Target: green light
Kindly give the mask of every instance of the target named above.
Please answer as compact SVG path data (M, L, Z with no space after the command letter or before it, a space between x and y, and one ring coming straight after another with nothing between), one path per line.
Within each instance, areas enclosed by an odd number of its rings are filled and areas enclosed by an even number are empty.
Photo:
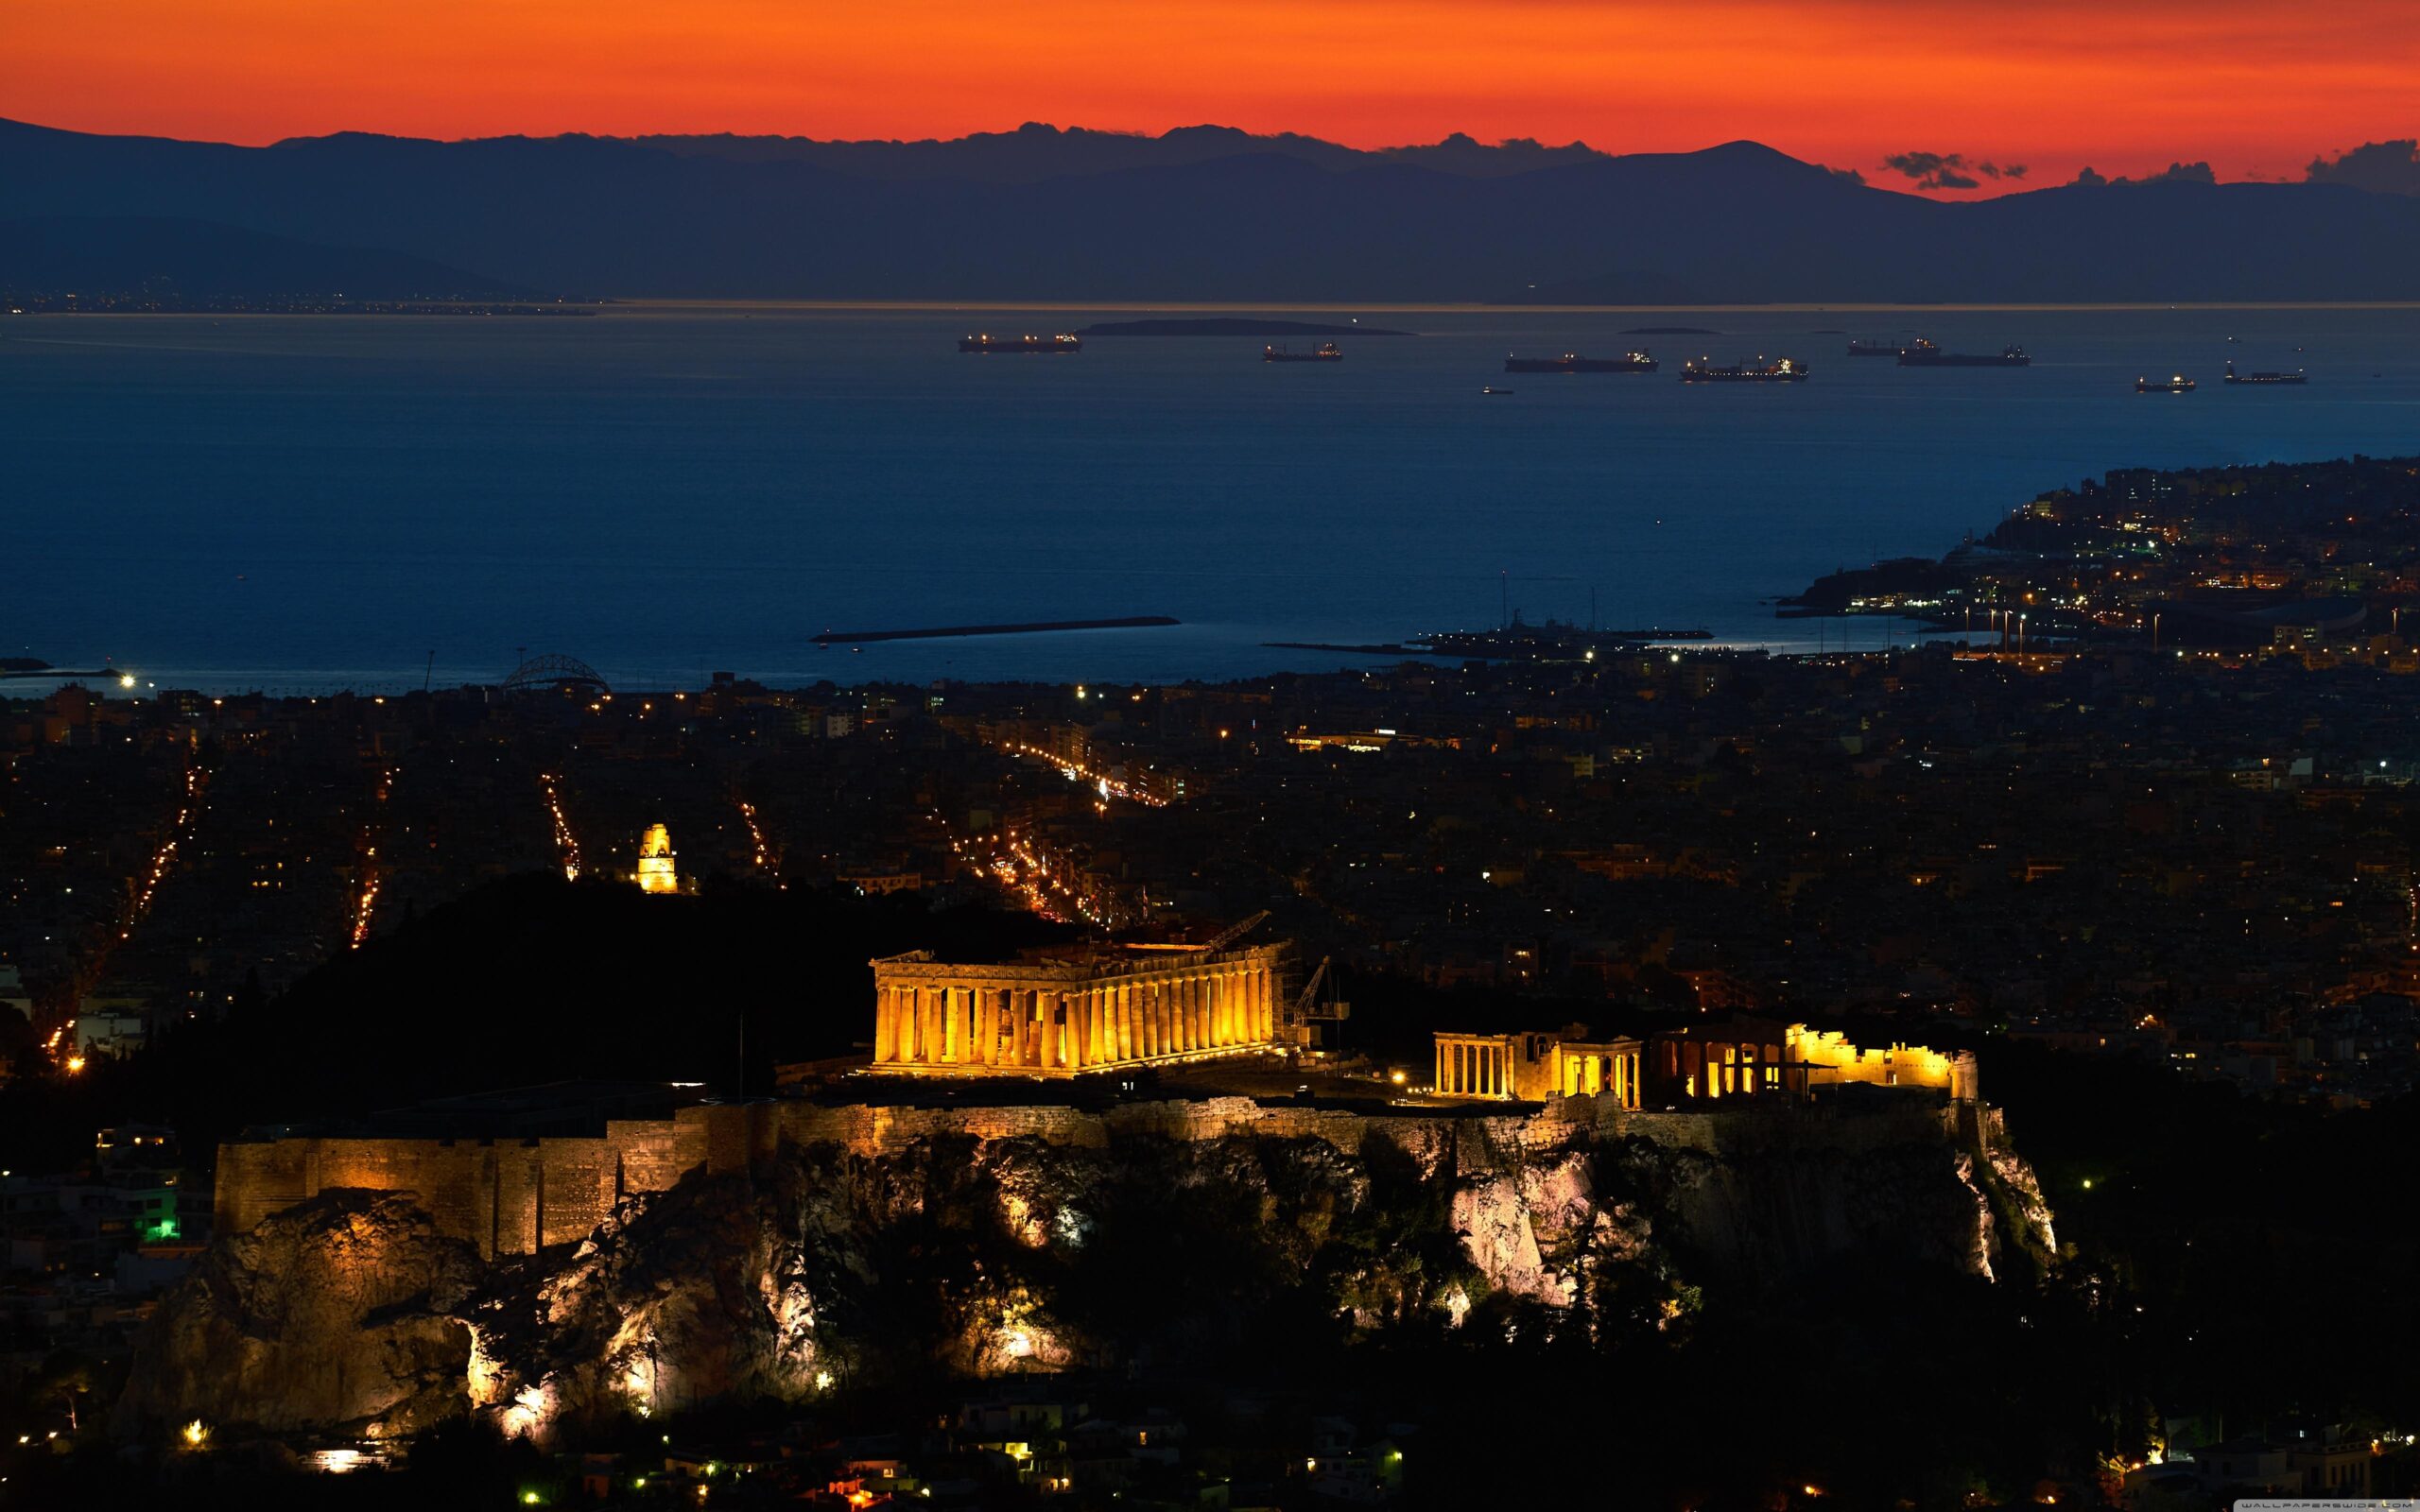
M521 1500L525 1505L539 1505L542 1500L539 1492L532 1490L527 1490L523 1493Z

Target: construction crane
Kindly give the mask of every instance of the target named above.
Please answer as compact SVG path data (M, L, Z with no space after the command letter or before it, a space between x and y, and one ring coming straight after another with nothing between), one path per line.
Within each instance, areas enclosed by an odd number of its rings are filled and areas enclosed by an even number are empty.
M1261 910L1222 931L1200 948L1202 953L1214 953L1226 949L1270 918L1270 910Z
M1340 1023L1349 1017L1350 1005L1340 1001L1322 1005L1316 1002L1318 991L1330 973L1333 957L1323 956L1295 1002L1291 1018L1293 1023L1306 1027L1314 1023Z

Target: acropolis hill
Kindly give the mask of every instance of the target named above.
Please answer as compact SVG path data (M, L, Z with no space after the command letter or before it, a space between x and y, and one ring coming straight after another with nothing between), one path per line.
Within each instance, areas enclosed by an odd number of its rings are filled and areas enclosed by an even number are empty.
M732 1394L799 1399L895 1367L859 1324L905 1237L938 1220L969 1236L944 1323L913 1346L971 1375L1108 1364L1151 1343L1104 1307L1141 1246L1169 1295L1193 1298L1162 1324L1200 1328L1250 1297L1189 1286L1205 1224L1238 1207L1259 1217L1220 1238L1259 1286L1308 1285L1374 1335L1433 1314L1460 1328L1475 1310L1540 1309L1602 1332L1685 1312L1697 1280L1777 1278L1841 1258L1871 1254L1987 1279L2044 1265L2054 1247L2048 1210L1996 1112L1976 1098L1972 1060L1904 1048L1869 1053L1800 1028L1745 1020L1661 1034L1592 1091L1561 1090L1617 1040L1530 1036L1441 1038L1440 1065L1501 1068L1501 1081L1457 1070L1451 1090L1405 1087L1322 1066L1275 972L1283 946L1072 967L877 961L878 1020L892 1053L789 1097L693 1105L571 1135L473 1134L478 1099L452 1109L463 1131L413 1138L287 1130L228 1143L219 1154L216 1246L147 1333L123 1411L129 1424L240 1420L274 1430L400 1435L469 1411L543 1439L565 1418L695 1406ZM1140 1043L1166 1073L1155 1094L1121 1098L1115 1078L1069 1080L1058 1056ZM1435 1242L1347 1243L1409 1220ZM895 1058L902 1042L938 1055L923 1075ZM1543 1097L1515 1097L1522 1074L1554 1084Z

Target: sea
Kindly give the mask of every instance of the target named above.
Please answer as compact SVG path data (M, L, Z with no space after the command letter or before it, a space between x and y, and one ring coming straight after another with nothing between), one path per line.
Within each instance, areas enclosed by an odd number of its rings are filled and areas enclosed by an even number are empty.
M621 687L696 687L719 671L775 683L1032 679L1164 682L1380 665L1388 659L1270 643L1379 644L1525 619L1707 631L1721 644L1792 651L1904 640L1908 625L1776 619L1772 601L1841 566L1947 550L2039 493L2106 471L2420 453L2420 307L1085 310L621 304L589 317L0 315L0 655L125 672L143 689L381 692L498 681L527 657L570 655ZM1357 325L1340 364L1265 364L1260 336L1092 338L1079 355L961 355L959 336L1066 331L1102 319L1215 313ZM818 646L817 633L1137 616L1173 615L1175 627ZM1850 335L1902 340L1920 333L1954 351L2031 350L2028 369L1912 369L1844 355ZM1645 349L1664 363L1655 375L1506 375L1504 356ZM1683 386L1682 361L1766 355L1808 364L1803 385ZM2249 369L2308 369L2306 387L2224 387L2225 362ZM2136 395L2137 375L2197 378L2192 395Z

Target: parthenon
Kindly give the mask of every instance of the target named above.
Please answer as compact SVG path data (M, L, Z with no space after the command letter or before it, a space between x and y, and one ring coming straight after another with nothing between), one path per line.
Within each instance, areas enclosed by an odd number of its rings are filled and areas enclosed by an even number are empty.
M1279 1000L1281 964L1287 948L1283 943L1218 951L1128 951L1079 959L970 965L942 962L923 951L875 960L874 1073L927 1075L1057 1077L1138 1066L1263 1053L1282 1044L1288 1025Z

